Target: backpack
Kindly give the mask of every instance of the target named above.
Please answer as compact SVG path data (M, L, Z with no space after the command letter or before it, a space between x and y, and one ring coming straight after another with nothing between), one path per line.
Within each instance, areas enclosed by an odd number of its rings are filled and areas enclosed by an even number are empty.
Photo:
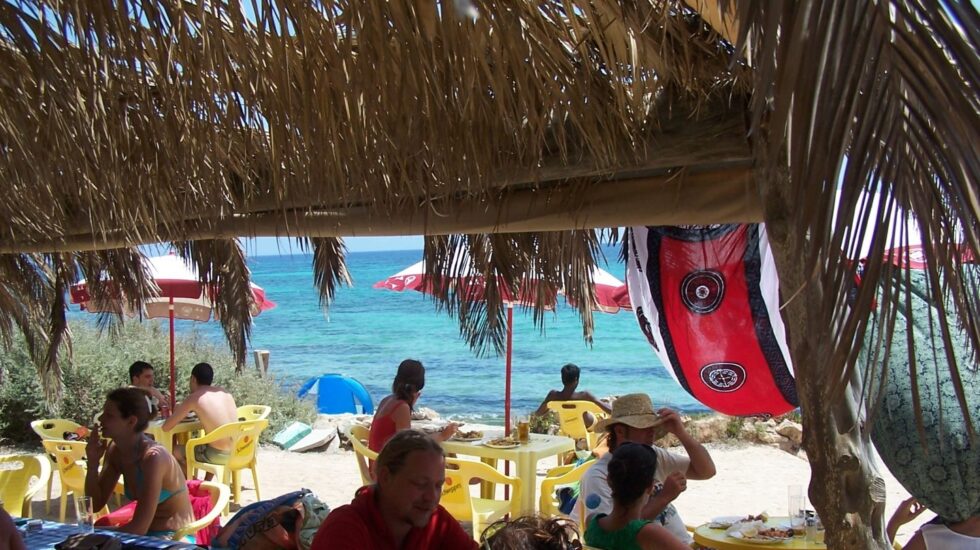
M301 489L270 500L257 502L243 508L226 524L212 541L212 546L232 550L307 550L320 524L329 512L329 507L321 501L308 489Z

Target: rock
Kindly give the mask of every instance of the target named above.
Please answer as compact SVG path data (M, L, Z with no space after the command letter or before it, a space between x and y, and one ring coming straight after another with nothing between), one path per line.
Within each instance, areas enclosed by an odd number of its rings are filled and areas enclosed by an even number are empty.
M780 440L778 446L779 449L786 452L790 454L796 455L799 450L799 446L791 439L784 436L779 436Z
M441 417L437 412L429 408L421 407L418 409L413 411L411 417L412 421L423 420L437 420Z
M369 426L372 419L372 415L360 415L348 413L332 415L319 414L314 424L315 429L335 430L339 435L336 439L338 445L345 449L351 449L351 445L347 439L346 434L352 425L359 424Z
M780 441L784 439L783 437L779 435L772 432L766 431L759 431L757 434L758 442L771 446L778 448Z
M797 448L802 445L802 426L795 422L785 419L776 427L776 433L790 440L795 444Z
M693 419L685 423L685 427L688 432L693 438L701 443L706 443L723 440L727 437L726 431L730 421L729 417L722 415L711 415Z

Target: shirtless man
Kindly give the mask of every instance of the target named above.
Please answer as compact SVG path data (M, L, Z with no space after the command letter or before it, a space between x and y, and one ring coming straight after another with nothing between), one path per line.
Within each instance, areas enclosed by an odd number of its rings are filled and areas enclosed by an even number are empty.
M610 414L611 410L610 406L606 403L597 399L594 395L586 391L576 391L579 382L580 374L580 369L575 365L570 363L563 366L561 370L561 375L563 386L562 390L551 390L543 402L535 412L534 415L541 416L548 412L548 403L554 401L588 401L593 403L600 407L605 413ZM586 427L590 427L595 420L592 415L586 412L583 416Z
M195 413L207 433L223 425L238 421L237 408L233 396L221 387L212 386L213 376L213 368L207 363L198 363L192 370L190 381L191 394L184 400L176 405L172 415L163 425L163 431L170 431L190 413ZM215 441L205 446L195 447L195 460L215 464L227 464L231 449L231 439ZM176 456L182 465L186 465L184 450L182 446L174 447Z

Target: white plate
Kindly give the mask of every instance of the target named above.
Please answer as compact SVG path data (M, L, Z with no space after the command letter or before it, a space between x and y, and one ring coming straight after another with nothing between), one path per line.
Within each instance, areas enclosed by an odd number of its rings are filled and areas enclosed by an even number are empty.
M745 516L721 516L710 519L709 527L713 529L726 529L742 520Z
M485 438L481 435L472 437L461 437L454 435L450 440L461 442L470 442L479 441Z
M740 532L736 531L727 533L727 536L753 544L764 545L774 545L781 544L792 539L790 538L755 537L746 537Z
M520 447L520 443L504 444L495 444L488 441L483 443L483 445L489 448L498 449L508 449Z

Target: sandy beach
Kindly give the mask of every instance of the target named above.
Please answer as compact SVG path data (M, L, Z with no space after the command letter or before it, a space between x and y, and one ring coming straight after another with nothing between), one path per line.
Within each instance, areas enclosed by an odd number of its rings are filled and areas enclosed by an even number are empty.
M686 523L697 525L717 516L755 514L765 511L772 515L784 515L787 503L787 486L793 484L808 485L810 472L805 460L774 448L757 445L708 444L719 473L710 481L690 481L687 491L677 499L676 505ZM299 488L309 488L332 508L348 503L361 482L353 453L342 449L324 452L294 453L267 446L261 449L258 462L262 497L267 499ZM886 519L908 494L886 469L884 473L887 488ZM43 494L37 495L33 508L36 517L57 518L59 488L56 480L51 511L44 513ZM931 514L927 513L899 531L898 540L904 543ZM255 486L246 472L243 476L243 500L245 504L256 501ZM538 464L539 482L545 470L556 465L555 459L545 459Z

